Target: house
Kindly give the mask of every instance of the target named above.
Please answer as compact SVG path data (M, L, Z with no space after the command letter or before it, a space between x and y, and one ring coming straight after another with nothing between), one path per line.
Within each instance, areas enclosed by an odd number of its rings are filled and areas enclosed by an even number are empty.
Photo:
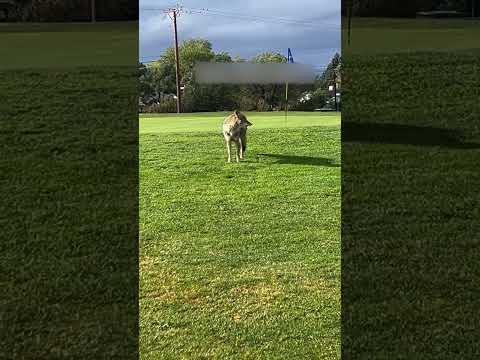
M311 100L313 96L311 92L307 92L303 94L302 95L299 99L300 104L301 103L304 103L309 101Z

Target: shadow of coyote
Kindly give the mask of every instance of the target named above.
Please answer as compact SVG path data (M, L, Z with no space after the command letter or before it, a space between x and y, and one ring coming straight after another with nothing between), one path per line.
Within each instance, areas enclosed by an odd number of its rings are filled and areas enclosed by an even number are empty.
M244 158L244 154L246 150L247 139L246 136L248 126L254 125L248 121L245 115L236 110L232 114L225 118L223 125L223 133L226 143L228 155L228 162L231 163L231 146L232 140L236 145L236 159L237 163Z

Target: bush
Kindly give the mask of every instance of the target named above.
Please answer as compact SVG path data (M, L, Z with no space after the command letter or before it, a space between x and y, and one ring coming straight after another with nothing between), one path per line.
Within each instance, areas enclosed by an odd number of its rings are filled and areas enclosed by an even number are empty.
M289 106L289 109L293 111L313 111L315 107L312 99L310 99L310 100L302 102L298 102L294 104Z
M160 103L156 104L147 105L144 107L143 112L148 113L172 113L176 112L176 100L172 98L168 98L161 101Z

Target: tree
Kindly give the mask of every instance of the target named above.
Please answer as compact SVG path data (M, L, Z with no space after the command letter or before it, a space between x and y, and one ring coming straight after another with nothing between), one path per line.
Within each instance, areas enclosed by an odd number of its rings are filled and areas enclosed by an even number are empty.
M214 60L215 62L232 63L233 61L230 55L226 52L222 52L214 55Z
M256 109L259 111L268 111L281 108L284 92L283 91L284 86L280 84L253 84L247 86L246 89L252 97L254 97L256 101ZM287 58L281 54L277 53L265 52L257 55L251 59L251 63L257 63L261 64L266 63L287 63Z
M233 62L231 56L226 52L214 53L210 42L204 39L192 39L182 43L179 48L179 55L181 84L184 88L184 102L183 106L185 111L205 111L228 110L236 106L235 95L239 88L234 85L222 84L209 85L207 84L198 84L195 79L194 68L198 62ZM156 80L160 92L169 93L175 93L175 58L173 48L168 48L154 65L157 73Z
M314 86L315 89L320 88L325 89L334 81L334 77L335 77L334 73L336 70L338 75L339 66L341 65L341 58L340 54L336 53L335 53L332 59L325 70L321 75L317 77L315 81Z
M18 14L17 18L26 21L44 21L48 22L53 21L57 22L80 21L91 21L91 12L92 0L71 0L67 1L59 0L17 0L18 8ZM138 0L103 0L101 1L95 1L96 16L99 21L138 20L139 9L138 6Z
M236 109L246 111L257 110L264 111L284 109L285 102L285 84L211 84L200 84L195 81L194 67L199 61L222 62L246 62L239 55L233 58L226 52L214 53L211 43L203 39L192 39L182 43L179 49L180 61L181 84L184 88L184 111L188 112L205 111L229 111ZM166 102L165 106L159 106L160 109L170 109L171 98L176 91L175 76L175 59L173 48L168 48L158 60L147 66L139 63L140 96L144 104L150 99L158 99L161 105ZM289 84L289 107L305 110L311 110L315 107L322 107L327 99L328 82L332 78L331 71L341 63L340 55L336 54L325 72L318 77L314 85ZM265 52L253 57L250 61L254 63L287 63L286 57L279 53ZM301 104L298 101L302 94L307 94L312 99Z
M144 104L148 103L150 99L154 98L157 94L156 93L152 74L152 70L144 65L143 63L139 63L138 69L139 81L139 95L140 99Z
M327 102L331 99L331 92L327 90L331 84L336 80L338 85L341 74L340 70L342 61L340 54L336 53L332 58L330 62L327 67L321 75L317 76L313 86L314 90L312 96L312 108L320 108L325 106Z
M394 1L390 0L348 0L342 2L342 15L347 17L349 8L352 8L354 16L389 17L414 17L417 11L440 10L449 10L464 11L470 14L473 10L474 15L478 17L478 12L480 7L479 0L401 0Z
M418 8L417 0L399 0L395 1L389 0L366 0L362 1L358 0L343 1L343 7L342 12L346 15L348 6L352 7L354 15L359 16L389 17L414 17Z
M180 71L181 85L186 86L190 85L193 78L193 70L196 63L202 61L210 61L214 59L215 55L212 49L211 43L206 40L200 39L192 39L183 42L179 47L179 57ZM174 93L176 88L175 77L175 55L173 47L169 47L161 57L156 62L153 66L157 67L163 79L162 87L165 91Z

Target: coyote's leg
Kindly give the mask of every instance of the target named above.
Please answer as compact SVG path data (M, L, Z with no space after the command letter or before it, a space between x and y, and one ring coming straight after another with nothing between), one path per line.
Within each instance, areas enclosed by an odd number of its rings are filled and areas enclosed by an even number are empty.
M227 160L229 164L231 161L231 142L230 140L226 140L226 144L228 156L228 160Z
M240 159L243 159L243 146L242 139L243 138L239 137L238 144Z
M240 159L240 143L238 139L236 142L235 140L236 146L236 162L239 163Z
M242 144L242 157L243 159L246 149L247 141L246 132L245 132L241 138Z

